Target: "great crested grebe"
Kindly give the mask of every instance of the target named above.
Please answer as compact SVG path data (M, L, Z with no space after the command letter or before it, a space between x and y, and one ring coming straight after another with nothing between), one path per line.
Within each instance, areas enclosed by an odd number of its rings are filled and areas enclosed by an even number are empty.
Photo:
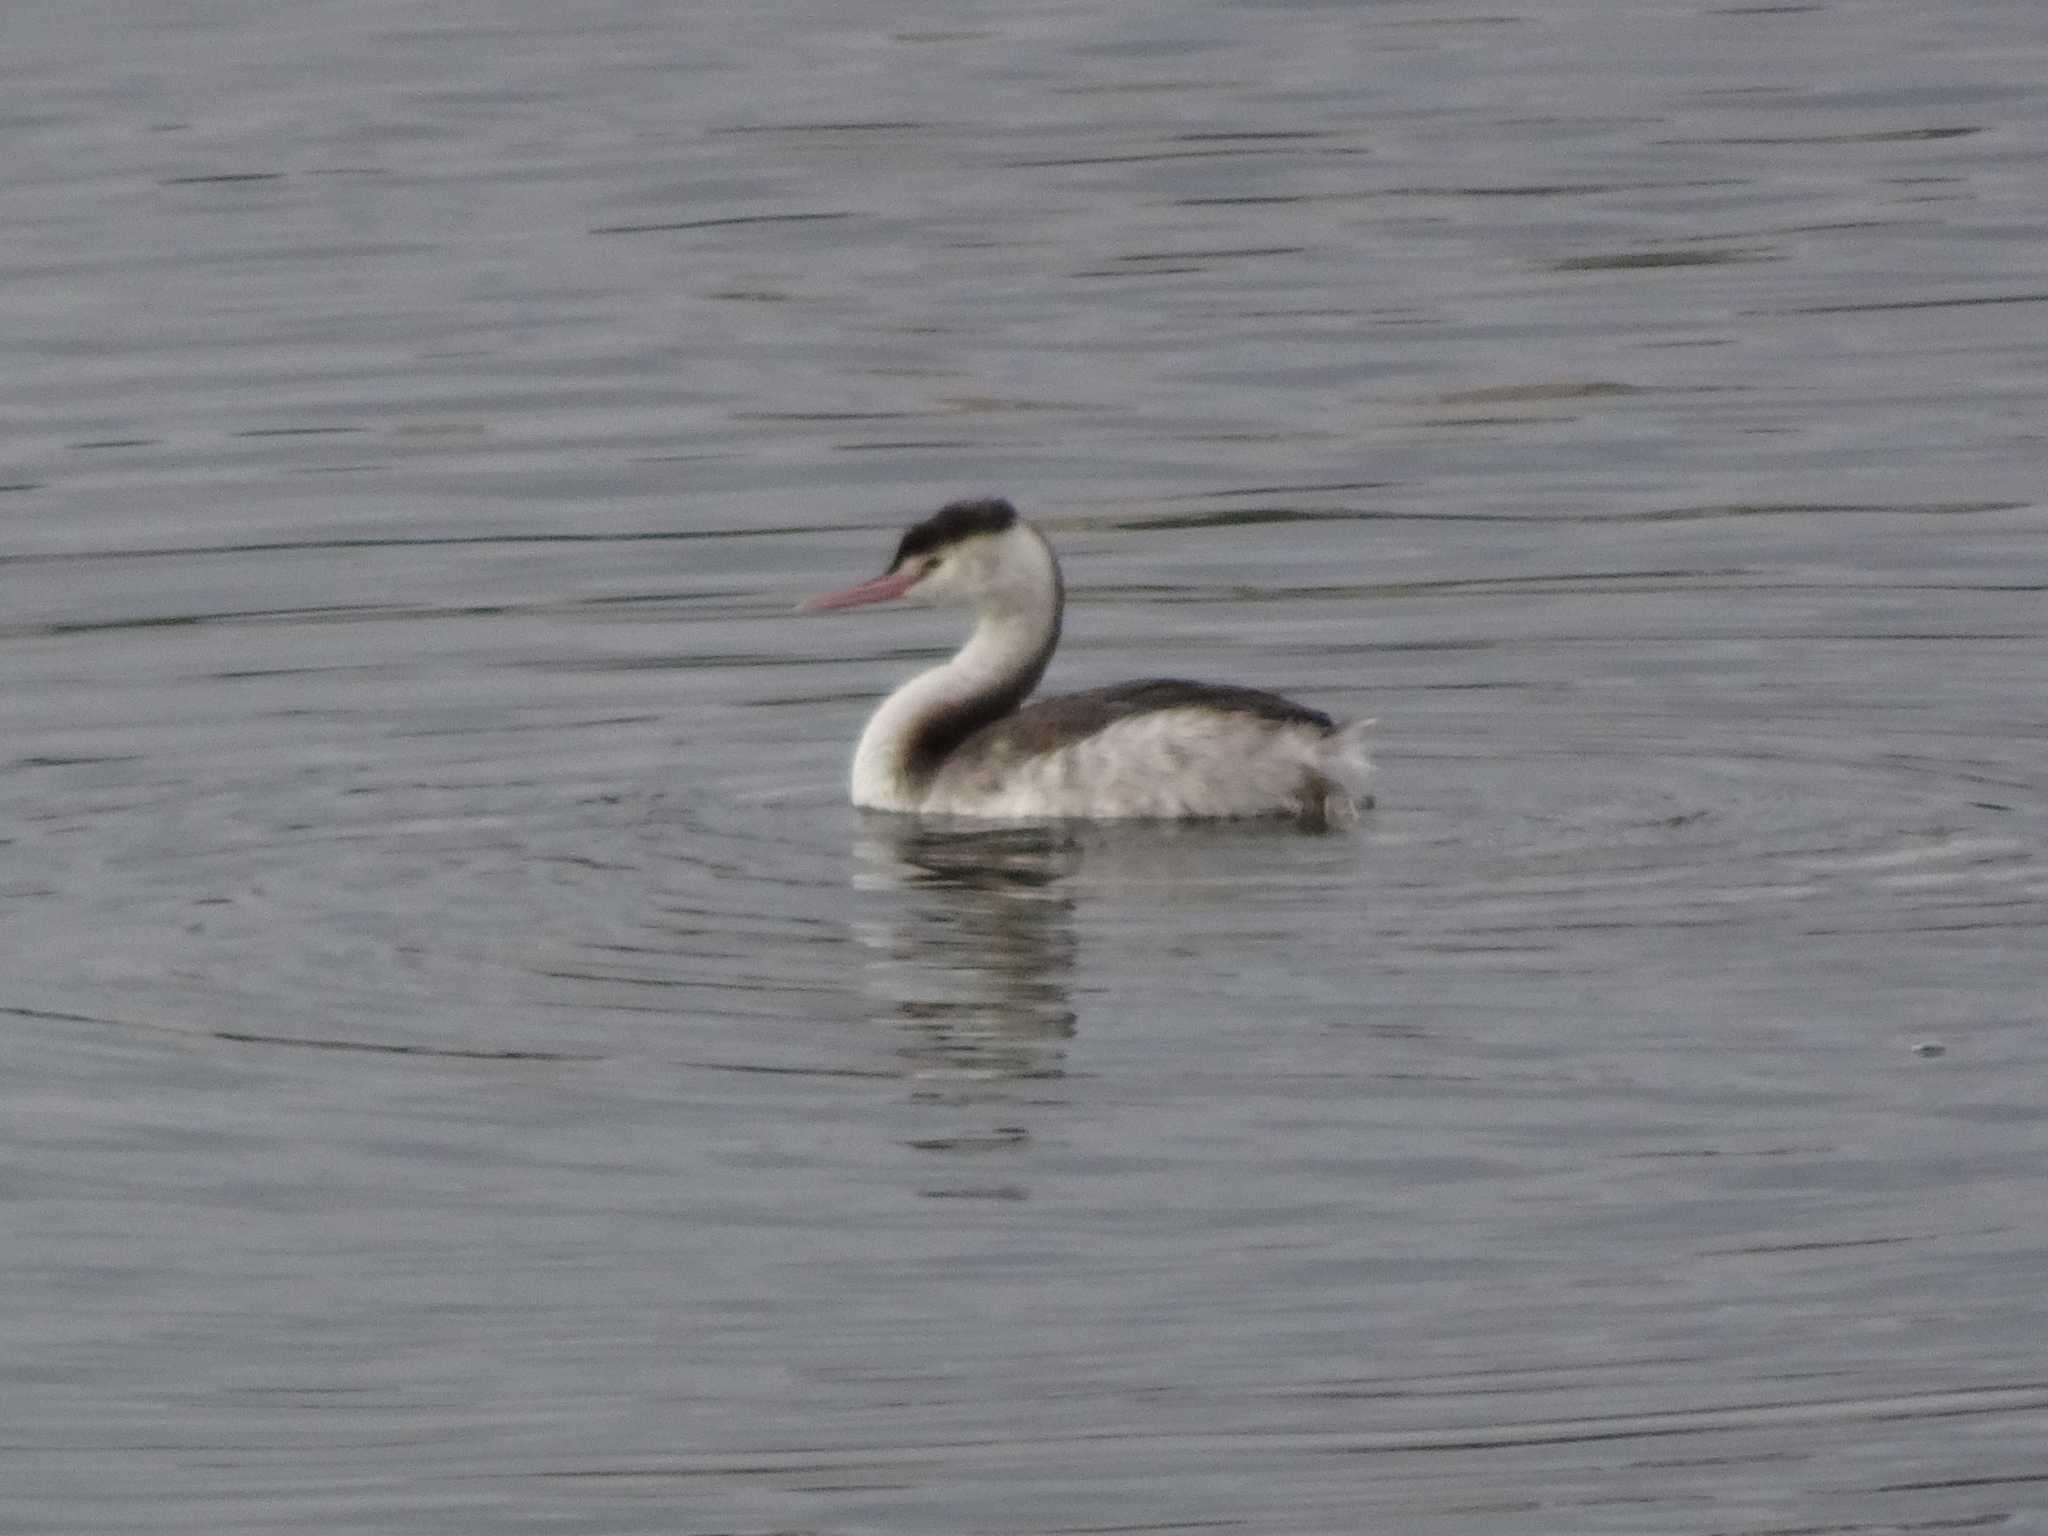
M855 805L879 810L992 818L1202 818L1290 816L1311 824L1346 823L1364 803L1368 767L1362 737L1369 720L1338 727L1328 716L1263 690L1168 679L1137 681L1023 704L1051 660L1061 632L1064 592L1059 566L1046 539L1004 499L955 501L907 532L882 577L807 601L804 611L839 609L894 599L973 608L977 625L953 658L902 683L876 710L859 739L852 766L851 791Z

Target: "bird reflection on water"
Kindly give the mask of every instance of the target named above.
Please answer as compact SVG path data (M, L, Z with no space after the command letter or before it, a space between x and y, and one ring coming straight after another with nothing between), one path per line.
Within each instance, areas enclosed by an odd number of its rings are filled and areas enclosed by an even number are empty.
M1072 982L1077 946L1071 877L1080 853L1069 831L1050 825L955 830L902 816L866 816L855 848L855 886L865 912L855 923L855 936L867 954L862 981L876 1022L889 1027L921 1121L908 1146L947 1159L919 1192L932 1199L1022 1200L1030 1193L1001 1155L1029 1146L1033 1108L1061 1095L1067 1052L1076 1030Z
M1076 1025L1070 987L1077 946L1071 881L1082 853L1072 831L1052 825L957 829L896 816L867 816L856 848L855 889L874 899L855 931L869 954L865 983L876 1005L902 1031L901 1053L925 1097L962 1100L988 1097L991 1084L1058 1078Z

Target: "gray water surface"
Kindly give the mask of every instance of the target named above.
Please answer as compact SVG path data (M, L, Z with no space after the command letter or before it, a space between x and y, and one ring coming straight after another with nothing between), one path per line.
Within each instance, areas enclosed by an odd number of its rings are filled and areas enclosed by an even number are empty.
M1299 1533L2039 1530L2048 1525L2047 547L2048 15L2031 3L1505 4L470 6L429 4L44 8L3 23L0 449L0 1527L32 1532ZM1010 493L1058 542L1073 598L1055 688L1170 672L1271 687L1377 725L1378 809L1343 836L1256 827L920 828L844 805L845 756L875 698L958 634L929 612L794 617L798 598L878 570L900 526L955 494Z

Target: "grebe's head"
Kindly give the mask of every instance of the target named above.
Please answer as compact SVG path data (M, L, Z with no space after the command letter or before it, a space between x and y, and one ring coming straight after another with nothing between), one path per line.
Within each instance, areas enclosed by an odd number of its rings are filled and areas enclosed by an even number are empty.
M1050 586L1056 593L1057 579L1046 544L1003 498L954 501L905 533L885 574L853 587L812 598L802 605L805 611L840 609L900 598L932 606L969 606L985 609L1034 604Z

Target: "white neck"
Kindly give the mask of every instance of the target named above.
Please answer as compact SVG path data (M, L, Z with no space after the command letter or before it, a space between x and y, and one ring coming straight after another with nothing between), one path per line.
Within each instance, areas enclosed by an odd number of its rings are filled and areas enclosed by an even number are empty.
M852 768L852 797L855 805L884 810L914 810L946 754L966 734L1015 710L1036 684L1049 661L1060 632L1064 595L1058 569L1042 536L1021 523L1004 536L999 585L978 595L976 626L966 643L948 662L915 675L889 695L872 715L857 745Z

